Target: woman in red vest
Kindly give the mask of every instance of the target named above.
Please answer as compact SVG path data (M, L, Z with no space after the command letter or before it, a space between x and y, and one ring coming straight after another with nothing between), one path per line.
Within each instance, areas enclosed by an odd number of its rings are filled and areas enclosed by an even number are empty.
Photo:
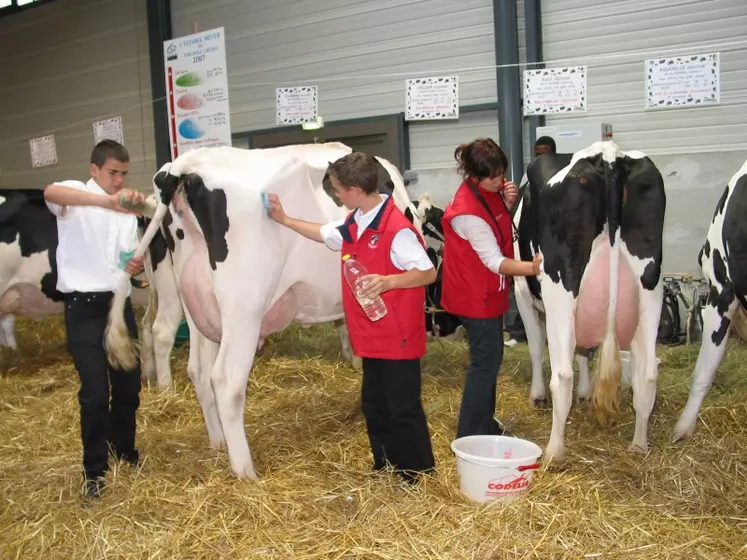
M503 331L502 316L509 308L509 277L539 275L541 260L538 254L532 262L513 260L513 224L509 209L518 199L518 190L512 181L507 181L504 174L508 164L506 154L492 139L484 138L458 147L455 152L459 173L464 176L464 180L445 209L442 221L444 236L442 270L443 278L441 303L444 310L459 317L466 330L470 353L470 364L467 374L458 422L457 437L503 433L499 423L494 419L498 371L503 357Z
M281 224L344 255L350 255L367 268L369 275L361 278L365 285L364 297L382 296L388 313L376 322L371 321L358 303L343 276L342 280L344 312L353 352L363 360L361 401L376 471L383 469L387 461L408 481L415 480L417 473L433 471L434 461L429 432L421 400L421 379L420 358L426 353L425 308L425 286L435 281L436 271L426 252L424 241L390 197L378 192L379 178L376 160L365 154L355 151L330 164L328 171L335 194L347 209L353 210L345 219L323 225L291 218L285 214L276 195L268 194L271 217Z

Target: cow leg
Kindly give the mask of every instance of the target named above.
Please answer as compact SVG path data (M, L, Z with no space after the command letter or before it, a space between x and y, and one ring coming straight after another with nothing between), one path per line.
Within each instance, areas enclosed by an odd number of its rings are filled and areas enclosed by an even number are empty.
M693 434L695 430L699 411L725 353L733 319L738 307L738 302L735 298L732 303L723 314L719 312L718 305L718 298L712 302L710 296L707 304L703 309L703 334L700 350L691 381L691 387L687 403L675 426L673 441L678 442Z
M543 373L543 361L546 336L545 326L538 312L533 305L531 293L524 277L516 277L514 295L518 310L524 325L530 355L532 371L532 382L530 396L530 405L535 408L547 408L547 399Z
M630 346L633 371L632 380L634 407L636 414L636 423L634 437L629 447L630 451L646 453L648 449L648 428L650 415L654 405L656 393L658 374L658 367L656 353L656 340L661 313L662 300L662 286L661 281L653 291L639 288L640 314L639 324Z
M591 390L588 365L589 361L589 357L586 350L580 350L576 355L576 359L579 369L579 379L577 393L578 404L583 405L590 402Z
M214 449L220 449L225 442L223 431L218 414L215 395L211 383L211 372L213 368L218 350L218 345L205 338L196 328L193 323L189 322L190 332L188 371L189 378L192 382L198 402L202 410L210 447Z
M183 314L182 304L177 294L172 297L159 297L158 311L152 327L155 359L155 365L158 387L162 389L167 389L173 386L171 366L171 356L176 336ZM191 333L196 328L194 324L188 323L190 330L190 345L192 344Z
M17 342L15 338L15 316L11 313L0 318L0 347L8 347L12 349L17 349Z
M153 332L153 325L154 317L157 311L157 297L150 277L147 279L150 284L148 288L149 296L147 308L142 321L140 337L141 343L141 358L142 360L141 369L143 377L149 385L157 381L156 364L154 357Z
M334 324L338 331L340 339L342 356L345 361L352 364L356 369L361 370L362 368L362 359L353 353L349 337L349 333L346 324L344 320L335 320Z
M566 462L564 444L564 435L567 418L571 408L573 397L573 359L576 346L574 320L577 302L571 293L566 291L561 284L554 283L547 277L543 277L542 291L545 308L549 352L552 371L550 385L552 399L553 417L551 433L545 454L553 468L563 468Z
M223 329L220 347L211 374L211 382L215 395L219 419L222 426L233 474L238 478L258 479L253 463L244 425L244 411L247 383L255 355L260 332L261 316L250 313L246 314L241 316L222 314Z

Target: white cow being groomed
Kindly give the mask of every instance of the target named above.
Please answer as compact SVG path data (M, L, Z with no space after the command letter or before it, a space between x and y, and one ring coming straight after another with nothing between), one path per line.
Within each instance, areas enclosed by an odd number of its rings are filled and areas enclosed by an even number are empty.
M161 202L135 253L140 255L152 240L168 211L173 222L167 229L173 236L173 261L176 283L190 329L190 351L188 372L203 412L210 445L216 447L226 444L233 474L241 478L256 478L243 421L246 387L257 348L264 337L282 330L292 323L310 325L343 319L340 255L275 223L266 214L261 201L261 192L276 192L287 212L308 221L325 222L342 218L348 213L325 192L324 181L328 164L351 152L349 147L336 143L258 150L246 150L226 147L197 149L178 157L171 165L167 164L154 178L156 193ZM127 365L137 357L122 320L124 285L112 304L106 336L106 347L114 363ZM406 192L403 204L404 182L394 166L379 157L381 182L393 184L395 205L408 207Z
M705 242L698 256L698 261L709 287L709 293L706 305L703 310L703 334L699 354L691 380L691 388L687 403L674 429L674 442L679 441L693 434L695 430L699 411L725 353L731 327L735 325L743 340L747 334L747 252L747 160L741 168L730 180L715 208Z
M572 404L574 354L581 353L579 398L591 398L599 423L605 424L618 413L621 366L619 350L630 348L636 425L631 450L645 452L648 448L648 422L655 399L657 381L656 338L663 297L661 274L663 225L666 201L662 176L649 158L639 152L622 152L613 141L597 143L570 156L561 154L543 154L528 166L529 185L522 197L515 218L518 223L518 239L514 248L523 260L531 260L538 251L543 257L543 271L540 277L516 278L516 300L526 331L533 366L532 401L536 405L546 397L541 365L546 333L550 353L553 420L546 456L555 468L566 464L564 437L567 418ZM598 368L590 384L585 351L598 347L600 351ZM544 326L539 313L545 314Z

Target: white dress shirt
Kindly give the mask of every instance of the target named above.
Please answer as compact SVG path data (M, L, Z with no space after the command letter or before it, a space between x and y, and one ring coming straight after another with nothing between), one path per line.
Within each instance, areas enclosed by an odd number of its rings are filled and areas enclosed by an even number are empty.
M93 206L74 206L66 207L47 202L47 206L57 218L58 235L59 239L57 253L58 290L64 293L76 291L85 292L95 292L116 291L125 272L118 267L120 261L120 251L133 251L138 244L137 229L137 217ZM108 194L91 178L87 183L71 180L54 183L64 186L101 195Z
M408 229L402 229L394 236L390 252L390 258L393 265L400 270L409 271L415 268L425 271L433 268L433 264L414 232ZM343 243L342 235L337 228L343 224L345 219L324 224L321 229L321 233L326 246L333 251L340 251ZM374 219L389 195L381 194L383 201L374 208L364 214L359 208L354 215L354 219L358 227L357 231L359 239L367 227Z
M451 225L455 232L463 239L468 241L486 267L496 274L500 275L499 270L501 264L506 257L502 253L498 245L494 232L488 223L483 219L475 215L460 215L452 218Z

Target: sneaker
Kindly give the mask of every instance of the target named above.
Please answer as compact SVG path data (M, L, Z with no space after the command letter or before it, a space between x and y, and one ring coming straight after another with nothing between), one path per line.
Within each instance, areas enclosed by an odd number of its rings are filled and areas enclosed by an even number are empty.
M90 479L86 479L84 483L82 491L85 498L88 499L98 499L100 498L105 486L105 479L101 477Z

